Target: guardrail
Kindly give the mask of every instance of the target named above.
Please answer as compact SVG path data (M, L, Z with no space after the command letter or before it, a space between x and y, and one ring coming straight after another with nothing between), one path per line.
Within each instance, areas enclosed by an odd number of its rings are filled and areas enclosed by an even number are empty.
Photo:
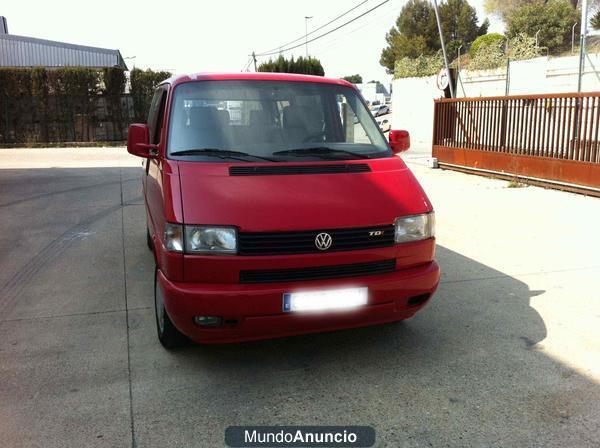
M442 167L479 170L483 174L497 174L506 177L515 177L556 186L563 184L570 189L578 189L594 194L600 194L600 92L446 99L435 100L433 139L433 155Z

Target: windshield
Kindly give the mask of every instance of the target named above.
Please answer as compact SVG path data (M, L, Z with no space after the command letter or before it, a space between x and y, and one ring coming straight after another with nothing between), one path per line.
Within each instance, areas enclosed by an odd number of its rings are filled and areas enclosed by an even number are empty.
M273 161L359 159L392 156L383 136L368 110L352 88L325 83L248 80L200 81L182 84L175 89L170 118L168 138L168 153L170 158L219 162L254 162L267 159Z

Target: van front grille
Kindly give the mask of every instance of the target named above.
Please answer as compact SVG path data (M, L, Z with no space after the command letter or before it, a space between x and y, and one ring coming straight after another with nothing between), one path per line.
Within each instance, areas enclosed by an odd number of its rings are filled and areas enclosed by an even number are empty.
M240 272L240 283L269 283L329 279L347 277L354 277L379 274L393 272L395 269L395 259L381 261L353 264L286 269L264 270L248 270Z
M301 231L297 232L260 232L254 233L240 232L238 236L238 254L247 256L254 255L278 255L357 250L390 246L394 244L394 225L326 230ZM331 247L324 251L316 247L316 236L321 233L326 233L330 235L332 240Z

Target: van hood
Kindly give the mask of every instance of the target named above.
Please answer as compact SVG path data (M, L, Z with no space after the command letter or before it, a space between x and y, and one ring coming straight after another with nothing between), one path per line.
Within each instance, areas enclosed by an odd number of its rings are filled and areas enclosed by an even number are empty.
M368 164L371 172L323 174L230 175L230 166L265 166L265 164L233 164L178 161L181 189L184 224L233 225L244 231L280 231L326 229L392 224L396 217L422 213L432 210L431 204L412 173L399 157L372 160L300 163L277 163L290 166Z

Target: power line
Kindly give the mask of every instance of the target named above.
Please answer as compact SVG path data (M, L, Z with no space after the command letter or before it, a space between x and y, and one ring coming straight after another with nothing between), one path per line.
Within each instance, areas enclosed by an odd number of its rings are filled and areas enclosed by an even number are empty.
M239 71L244 72L249 68L253 60L251 56L250 56L243 68Z
M316 48L312 51L318 55L328 52L335 47L336 47L342 43L346 43L346 39L351 35L363 29L371 27L376 24L379 25L383 18L389 20L389 14L393 11L395 7L393 2L387 10L382 10L380 15L376 15L373 19L350 30L346 32L332 40L325 43L325 46L318 46L323 44L322 42L316 44Z
M391 0L384 0L384 1L363 13L329 31L311 39L306 42L306 43L310 43L315 41L323 37L336 31L345 26L350 24L380 7L385 4ZM300 43L294 46L286 48L283 48L278 51L261 53L255 56L267 56L280 53L287 51L292 50L301 46L305 45L305 43Z
M320 30L351 12L369 1L370 0L364 0L350 9L339 15L325 24L298 38L279 46L278 46L259 54L269 53L299 41L303 39L307 36L309 36Z

